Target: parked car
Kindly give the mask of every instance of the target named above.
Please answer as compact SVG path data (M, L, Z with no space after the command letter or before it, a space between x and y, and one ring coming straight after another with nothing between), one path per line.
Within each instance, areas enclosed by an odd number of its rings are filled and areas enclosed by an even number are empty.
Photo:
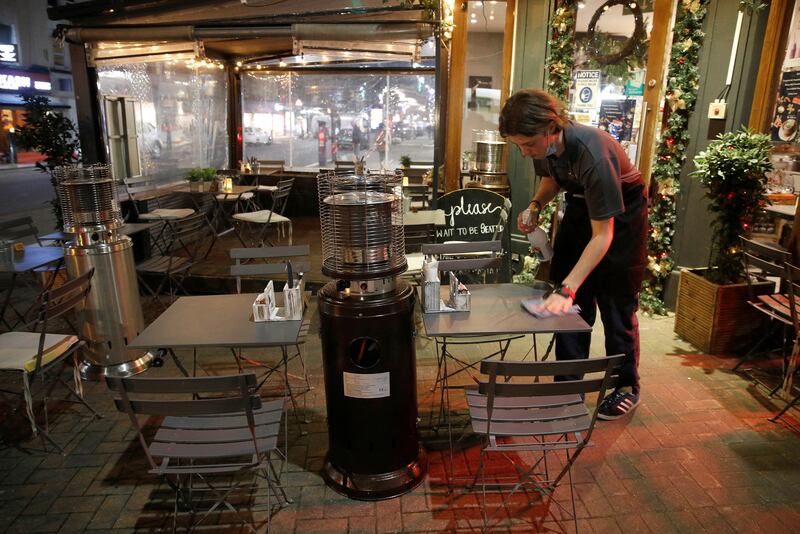
M271 132L268 132L260 128L252 127L245 127L243 131L244 144L272 144L273 140Z
M353 132L351 128L346 128L340 130L337 137L338 146L339 150L353 150L353 141L352 136Z

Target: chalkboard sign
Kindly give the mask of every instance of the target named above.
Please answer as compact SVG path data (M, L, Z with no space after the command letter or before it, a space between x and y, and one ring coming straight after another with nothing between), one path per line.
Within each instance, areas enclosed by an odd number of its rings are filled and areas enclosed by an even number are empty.
M485 189L475 188L465 188L447 193L438 199L437 208L442 209L445 215L445 225L436 228L436 241L441 243L451 241L483 241L500 240L505 251L509 250L508 214L511 210L510 201L501 195ZM504 253L500 281L507 281L510 265L508 255Z
M501 213L505 207L506 198L496 193L481 188L469 188L453 191L444 195L438 199L437 207L445 212L445 226L437 228L436 235L438 242L453 241L484 241L498 239L502 236L506 228L501 218ZM506 209L507 216L510 209Z

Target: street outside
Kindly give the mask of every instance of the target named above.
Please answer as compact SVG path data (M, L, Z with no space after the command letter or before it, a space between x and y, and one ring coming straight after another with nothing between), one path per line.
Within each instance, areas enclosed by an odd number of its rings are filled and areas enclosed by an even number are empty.
M318 142L316 138L295 138L292 142L292 160L290 165L288 138L275 138L272 145L246 143L244 154L246 158L254 157L263 160L284 160L287 167L300 168L319 168ZM399 142L393 141L388 150L389 162L387 168L393 169L400 166L400 157L406 155L410 157L412 161L433 161L433 139L423 135L412 139L405 139ZM359 156L364 156L368 168L376 169L380 168L379 153L372 145L371 150L359 150ZM351 161L353 157L353 149L339 150L336 159L340 161ZM326 165L332 165L331 146L328 141L325 152Z
M0 220L3 221L27 215L31 216L40 234L45 234L55 230L56 226L55 218L52 211L51 200L56 195L50 181L50 175L42 172L33 167L18 168L0 169Z

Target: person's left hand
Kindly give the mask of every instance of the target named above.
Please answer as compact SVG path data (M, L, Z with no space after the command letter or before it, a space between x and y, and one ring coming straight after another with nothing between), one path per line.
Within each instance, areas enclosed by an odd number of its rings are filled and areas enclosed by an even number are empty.
M548 311L554 315L564 315L570 310L573 304L572 298L563 296L557 293L551 293L545 300L538 310Z

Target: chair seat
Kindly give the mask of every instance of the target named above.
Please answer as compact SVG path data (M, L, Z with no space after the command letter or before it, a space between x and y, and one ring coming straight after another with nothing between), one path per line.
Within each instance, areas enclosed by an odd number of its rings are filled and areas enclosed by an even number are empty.
M41 335L33 332L8 332L0 335L0 369L33 372L36 367L36 356ZM41 367L43 367L61 356L79 340L75 335L45 334L45 348L42 355Z
M217 200L222 201L229 201L248 200L254 198L254 193L249 191L238 195L230 193L226 194L226 193L219 194L216 196Z
M284 216L265 209L252 212L234 214L234 219L246 222L254 223L258 224L273 223L290 222L290 219Z
M180 208L174 209L164 208L160 208L153 211L139 214L139 218L143 220L148 220L181 219L193 215L196 210L189 208Z

